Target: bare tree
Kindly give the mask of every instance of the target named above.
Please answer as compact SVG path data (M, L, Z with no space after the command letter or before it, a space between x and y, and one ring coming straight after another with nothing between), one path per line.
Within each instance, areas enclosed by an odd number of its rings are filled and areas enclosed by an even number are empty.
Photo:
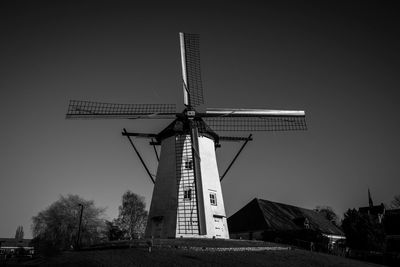
M102 237L105 225L103 220L104 210L105 209L96 207L93 201L88 201L76 195L68 195L67 197L61 196L59 199L37 215L32 218L33 222L32 229L34 239L39 242L44 242L50 247L60 249L64 249L69 248L75 244L77 235L80 211L79 203L84 206L81 229L81 238L82 244L90 244L99 241Z
M119 215L117 221L118 226L124 233L124 237L129 239L140 238L143 236L147 220L147 212L145 209L145 204L144 197L138 195L128 190L122 197L122 204L119 208Z
M313 210L321 214L328 220L333 223L333 224L338 225L339 221L339 217L338 216L335 212L332 207L328 206L318 206Z
M18 226L16 230L15 239L18 241L22 241L24 237L24 235L23 226L21 225L19 226Z

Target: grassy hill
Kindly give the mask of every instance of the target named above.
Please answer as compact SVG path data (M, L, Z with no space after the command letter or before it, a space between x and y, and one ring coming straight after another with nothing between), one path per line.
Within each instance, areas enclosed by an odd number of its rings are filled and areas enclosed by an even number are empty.
M320 266L339 266L354 267L379 266L374 264L357 261L331 255L299 250L273 251L262 251L254 252L250 251L234 252L221 252L199 251L165 248L154 248L150 254L147 249L141 248L128 248L124 249L112 249L72 252L65 252L58 256L46 258L36 259L25 262L22 266L82 266L86 267L97 266L169 266L269 266L303 266L307 267Z
M151 252L149 252L146 240L130 242L131 241L114 242L98 245L94 248L90 248L79 251L66 251L56 256L50 257L33 259L22 262L15 262L9 261L6 266L81 266L85 267L100 266L109 266L113 267L130 266L247 266L303 266L307 267L332 266L361 267L378 265L326 254L295 249L291 249L282 245L271 243L256 241L208 240L196 240L174 239L172 240L155 240ZM249 248L255 248L268 249L263 251L219 251L218 248L229 248L237 250L244 247Z

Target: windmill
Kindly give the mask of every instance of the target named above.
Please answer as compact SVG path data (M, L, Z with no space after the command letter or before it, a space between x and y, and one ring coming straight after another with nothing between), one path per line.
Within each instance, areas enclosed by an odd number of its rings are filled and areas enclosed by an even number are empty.
M123 129L122 134L128 138L154 185L153 193L145 235L149 237L166 238L186 237L203 238L229 238L226 216L221 188L221 182L243 148L253 137L221 136L220 132L233 131L271 131L306 130L305 111L257 109L237 109L207 108L203 111L196 111L197 107L204 103L200 67L199 34L179 33L182 66L183 98L185 109L181 112L177 112L175 104L117 104L70 100L66 119L174 119L167 127L157 134L151 133L131 133ZM219 175L215 151L222 141L243 141L244 143L222 176ZM131 137L149 138L159 161L155 180L135 146ZM161 153L158 157L156 146L161 146Z

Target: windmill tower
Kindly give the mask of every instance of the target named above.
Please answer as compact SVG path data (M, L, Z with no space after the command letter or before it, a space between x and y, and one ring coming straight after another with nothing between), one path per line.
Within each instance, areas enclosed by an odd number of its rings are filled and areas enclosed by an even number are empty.
M169 238L183 237L206 238L229 238L225 209L220 182L234 162L242 149L251 140L251 136L245 137L221 136L219 132L232 131L265 131L306 130L305 111L274 110L264 109L234 109L208 108L203 111L197 111L196 107L204 103L200 69L199 36L195 34L179 33L181 53L183 86L183 96L185 108L182 112L176 112L176 106L172 104L114 104L71 100L66 117L68 119L166 119L173 119L170 125L157 134L147 133L129 133L124 129L122 134L128 138L151 179L155 183L146 230L146 237ZM243 145L223 175L219 175L215 151L222 141L244 141ZM156 179L154 179L132 141L131 137L149 138L159 160ZM155 146L161 146L161 153L159 158Z

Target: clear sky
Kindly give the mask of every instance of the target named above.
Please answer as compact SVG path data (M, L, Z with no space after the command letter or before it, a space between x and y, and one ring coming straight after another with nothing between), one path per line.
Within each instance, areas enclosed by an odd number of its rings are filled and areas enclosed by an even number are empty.
M261 5L258 1L180 1L156 1L120 3L113 1L0 1L0 8L0 219L0 237L13 237L18 225L23 225L26 237L31 237L31 218L63 195L70 193L94 200L98 206L107 207L107 215L110 220L117 216L122 195L127 189L144 196L149 207L153 187L127 139L121 136L122 127L130 131L158 133L169 121L109 120L64 120L69 99L122 103L176 103L182 106L181 74L178 32L200 33L201 39L201 61L205 100L207 107L293 109L305 109L307 116L308 132L257 132L222 183L228 217L255 197L310 208L320 205L330 205L341 217L347 209L367 205L367 190L369 186L375 203L388 202L400 191L400 122L398 109L400 70L399 9L388 1L270 1ZM221 173L241 144L224 143L218 153ZM139 149L155 174L156 162L151 146L144 141L138 141Z

